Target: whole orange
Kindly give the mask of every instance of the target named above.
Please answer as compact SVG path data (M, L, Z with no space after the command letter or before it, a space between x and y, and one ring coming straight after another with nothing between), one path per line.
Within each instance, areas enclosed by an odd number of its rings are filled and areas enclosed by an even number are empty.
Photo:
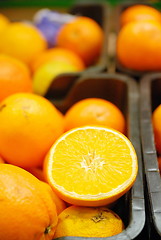
M14 240L18 240L44 239L48 240L53 239L54 234L58 220L56 210L55 204L53 198L53 192L49 185L40 181L33 176L29 173L21 168L8 164L1 164L0 169L0 197L1 201L0 208L0 224L1 228L0 235L0 239L7 240L11 239Z
M22 62L19 60L15 58L5 55L0 54L0 101L12 94L19 92L32 92L32 81L28 67Z
M152 121L154 132L154 136L155 140L156 148L159 154L161 154L161 123L160 125L161 121L161 105L159 105L154 111L152 115Z
M88 238L97 237L99 238L104 237L108 237L116 235L120 233L124 230L124 226L123 222L119 216L116 213L109 209L105 207L101 207L93 208L74 206L70 206L58 216L58 224L55 232L54 239L66 236L85 237L90 237Z
M102 49L103 39L104 34L102 29L96 21L90 18L82 16L80 16L69 22L63 25L58 34L57 39L57 44L58 46L67 48L73 51L79 55L84 61L87 66L96 62L100 54Z
M42 165L44 158L49 149L56 139L63 133L64 129L64 120L62 114L55 108L53 104L46 99L40 96L34 94L28 93L21 93L17 94L14 94L5 99L0 104L0 153L4 159L9 163L20 166L26 168L40 166Z
M121 132L125 132L125 120L123 115L119 108L112 103L104 99L96 98L87 98L89 99L84 99L76 103L66 112L65 117L65 129L66 131L76 127L78 127L86 125L102 125L104 126L113 128Z
M161 14L158 10L151 6L139 4L138 4L131 6L124 10L121 14L120 21L122 26L130 22L134 21L151 20L155 20L160 22L161 24Z
M146 71L161 70L161 43L160 45L161 39L161 23L160 23L156 21L152 21L148 21L132 22L125 25L120 31L118 35L117 42L117 57L120 63L124 66L130 69L142 71Z
M31 67L34 73L40 66L41 66L46 63L50 61L57 61L61 63L61 62L69 64L71 64L76 67L77 70L80 71L84 69L85 67L83 60L76 54L72 51L71 50L59 47L54 47L56 48L48 49L37 55L34 59L31 64Z
M47 44L45 39L42 35L38 30L38 29L31 24L26 23L22 22L11 22L3 32L3 34L0 39L0 52L6 54L10 55L19 59L23 61L28 64L32 60L34 56L40 52L44 51L47 47Z

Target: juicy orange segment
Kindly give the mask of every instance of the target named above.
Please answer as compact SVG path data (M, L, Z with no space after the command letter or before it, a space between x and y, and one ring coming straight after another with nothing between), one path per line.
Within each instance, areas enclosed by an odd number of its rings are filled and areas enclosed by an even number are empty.
M137 157L134 149L129 139L116 130L103 127L89 126L82 127L73 129L67 132L59 138L51 148L45 162L45 172L47 180L62 199L72 204L87 206L100 206L113 202L130 189L134 182L137 174L138 165L137 164Z

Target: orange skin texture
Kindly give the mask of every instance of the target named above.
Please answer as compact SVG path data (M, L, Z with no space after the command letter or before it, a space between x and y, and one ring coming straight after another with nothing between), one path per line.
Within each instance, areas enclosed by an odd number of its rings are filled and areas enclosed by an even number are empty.
M58 34L57 39L57 44L59 47L63 47L72 50L82 58L87 66L92 64L95 63L99 56L101 52L103 41L104 36L102 28L99 26L97 22L90 18L80 16L82 17L78 17L72 21L64 25L63 25Z
M66 203L56 195L56 194L53 190L53 196L56 207L57 212L58 216L66 207ZM33 168L35 167L27 169L26 170L32 174L37 178L42 181L46 182L44 174L42 169L38 168Z
M152 115L152 121L154 133L154 137L157 151L160 155L161 153L161 123L160 125L161 121L161 105L159 105L154 111Z
M116 235L120 233L124 230L124 225L120 217L115 213L111 210L105 207L95 208L91 208L75 206L70 206L58 216L58 223L54 237L54 239L65 236L87 237L108 237Z
M0 101L1 101L12 94L19 92L32 92L32 80L30 75L29 68L22 62L15 58L0 54Z
M118 59L123 66L128 68L131 69L141 71L149 71L160 70L161 68L161 44L160 46L161 38L161 25L159 22L155 21L143 21L139 22L132 22L125 25L120 31L118 35L117 42L117 48L116 50Z
M137 4L132 6L124 10L121 14L120 20L121 24L121 26L123 26L128 23L131 22L135 21L150 20L155 20L161 23L161 13L156 9L150 6L143 5L139 4L138 6Z
M54 47L56 48L48 49L37 55L34 59L31 64L31 68L33 72L34 72L40 67L44 64L50 61L56 61L64 63L70 64L76 66L77 70L80 71L85 69L85 65L82 59L76 54L72 51L71 50L59 47Z
M85 99L80 101L76 103L66 112L65 117L65 131L67 131L73 128L82 126L87 125L100 125L108 127L113 128L123 133L124 133L125 129L125 120L123 115L121 111L112 103L106 100L97 98L88 98L90 99Z
M64 119L62 114L46 99L42 97L35 94L27 93L18 94L14 94L10 96L0 103L0 110L0 153L6 162L25 168L38 167L42 166L44 158L51 146L58 137L63 133L64 129Z
M59 198L57 194L53 191L53 198L56 206L57 214L58 215L63 211L67 208L65 207L67 207L65 202L60 198Z
M0 171L0 197L1 201L0 208L1 215L0 216L0 224L1 228L0 235L0 239L7 240L11 239L16 240L29 240L33 239L38 240L44 239L45 240L51 240L54 235L58 219L55 205L53 197L53 193L49 185L40 181L31 174L24 170L16 166L8 164L1 164Z

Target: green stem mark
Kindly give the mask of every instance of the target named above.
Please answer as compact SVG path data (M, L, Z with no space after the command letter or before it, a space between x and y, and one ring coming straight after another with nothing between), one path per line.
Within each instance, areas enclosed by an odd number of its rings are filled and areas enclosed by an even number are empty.
M51 226L49 226L45 229L44 234L49 234L51 230Z

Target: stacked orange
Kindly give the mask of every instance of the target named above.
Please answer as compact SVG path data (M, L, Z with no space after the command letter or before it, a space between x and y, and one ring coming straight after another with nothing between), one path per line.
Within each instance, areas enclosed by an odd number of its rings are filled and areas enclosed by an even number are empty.
M24 63L31 71L31 76L33 79L33 92L40 95L45 95L52 81L54 80L56 76L63 73L76 72L84 70L89 65L96 63L101 53L103 41L103 31L96 21L87 17L77 17L69 23L64 24L61 28L58 34L56 46L54 46L49 50L46 40L40 31L32 23L19 21L20 22L12 22L4 15L0 14L0 53L6 55L10 56ZM15 85L16 92L19 92L19 87ZM43 90L38 88L41 83ZM44 75L49 77L44 80ZM48 84L44 84L44 81L48 81ZM86 44L82 44L82 42L86 42ZM77 32L77 34L73 33Z
M157 10L152 7L144 5L133 5L122 12L120 20L121 28L118 34L117 43L117 47L116 51L119 62L125 67L135 70L142 71L148 71L161 70L161 48L160 44L161 40L161 13Z
M45 98L32 93L32 74L48 63L69 61L80 70L96 62L100 53L103 41L103 33L101 28L91 19L84 17L77 17L76 21L64 26L58 36L58 47L48 50L46 42L40 32L31 25L21 22L4 24L3 33L0 40L0 51L4 54L0 56L0 84L4 87L0 91L0 155L2 159L0 169L0 197L3 201L0 207L1 212L0 223L2 230L0 234L0 239L6 240L13 239L27 240L32 239L51 239L63 236L106 237L116 235L123 231L124 225L120 217L108 208L131 188L135 181L138 169L136 152L128 138L124 135L126 128L124 116L118 107L104 99L85 99L75 104L66 112L65 116L50 102ZM110 179L110 184L106 184L107 179ZM82 41L88 43L82 45ZM92 35L88 36L91 30Z
M119 216L108 208L109 204L113 203L129 190L135 181L137 173L137 159L135 151L129 140L121 132L125 132L125 120L123 114L115 105L104 99L85 99L72 106L67 112L64 117L49 101L42 97L30 93L17 93L8 97L1 102L0 121L1 121L0 132L0 153L6 162L20 166L18 167L8 164L1 168L0 171L9 171L6 182L11 181L19 181L23 183L19 188L19 192L28 191L24 190L24 180L20 179L16 180L17 172L24 178L32 179L32 183L27 183L27 188L34 183L43 188L43 181L45 181L51 186L52 192L50 198L45 191L43 193L49 202L49 215L52 210L52 217L54 224L50 224L43 229L44 239L50 239L63 236L77 236L94 237L97 231L98 237L106 237L116 235L123 231L124 225ZM11 234L14 233L16 238L23 239L14 228L6 235L4 224L3 230L0 234L4 240L8 240ZM3 193L3 197L6 202L6 188L9 192L14 188L8 189L9 185L5 185ZM82 109L80 106L85 103L87 116L81 114ZM74 114L78 117L75 126L70 123L73 119ZM56 212L51 209L51 200L56 207ZM31 178L31 173L38 177L41 183L37 182L37 178ZM111 185L104 184L105 180L110 178ZM37 231L34 227L30 233L30 237ZM16 211L12 202L10 212ZM91 111L95 112L93 116L93 121L90 120ZM63 134L65 124L69 130ZM39 167L44 164L43 173ZM67 208L65 202L73 206ZM105 226L105 231L101 231L102 225ZM24 166L28 172L19 168ZM26 223L26 219L21 220L22 214L19 220ZM73 218L76 225L71 224ZM5 120L10 118L10 122ZM53 226L53 230L51 232L51 226ZM114 125L111 125L112 119ZM33 192L31 196L35 196ZM27 208L22 211L27 211ZM82 117L84 120L82 124ZM108 108L108 114L106 114Z
M135 181L137 173L137 159L135 151L131 143L121 132L125 132L125 120L123 115L119 108L110 102L104 99L92 98L81 100L73 105L65 114L65 133L59 137L50 149L46 157L44 164L44 173L47 181L58 196L66 202L71 205L58 216L58 223L54 238L66 236L103 237L109 237L121 233L125 227L119 216L108 208L113 203L129 190ZM107 186L106 179L110 179ZM104 230L99 230L103 227ZM109 217L110 221L107 220Z

